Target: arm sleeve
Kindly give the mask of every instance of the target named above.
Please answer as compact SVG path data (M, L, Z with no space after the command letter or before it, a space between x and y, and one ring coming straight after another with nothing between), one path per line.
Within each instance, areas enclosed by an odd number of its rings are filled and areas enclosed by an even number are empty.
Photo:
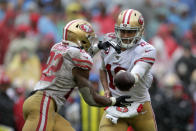
M155 61L156 54L156 50L153 48L147 50L149 50L149 52L146 52L142 53L141 57L139 57L139 58L135 60L134 65L134 66L131 71L131 75L132 73L134 76L135 77L139 77L138 79L143 77L146 73L146 72L150 70Z

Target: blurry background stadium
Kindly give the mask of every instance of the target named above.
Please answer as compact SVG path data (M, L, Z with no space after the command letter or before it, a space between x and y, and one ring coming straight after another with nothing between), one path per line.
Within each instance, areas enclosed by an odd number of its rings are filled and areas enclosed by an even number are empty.
M21 131L24 121L22 115L22 105L25 99L32 90L34 85L39 79L41 71L46 64L48 54L51 46L62 39L62 31L67 22L73 19L79 18L83 18L91 22L101 41L102 34L114 31L114 26L117 15L121 9L130 8L137 9L143 14L145 22L145 29L144 38L157 49L157 60L153 67L154 81L150 90L153 106L155 113L159 131L196 131L196 110L195 106L196 100L196 13L196 0L103 0L11 0L0 0L0 131ZM80 97L76 90L69 99L69 100L60 111L60 114L70 121L73 127L78 131L98 131L98 127L103 109L88 106ZM96 87L97 92L104 94L99 79L99 69L101 61L99 54L94 57L95 64L91 72L90 79ZM130 126L129 131L133 131Z

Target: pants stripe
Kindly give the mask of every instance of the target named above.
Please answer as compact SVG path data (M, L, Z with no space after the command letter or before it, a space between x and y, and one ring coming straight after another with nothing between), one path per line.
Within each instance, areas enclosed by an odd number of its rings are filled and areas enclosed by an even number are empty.
M46 129L47 120L48 114L48 110L50 101L49 97L45 96L45 92L44 92L41 103L40 108L40 117L37 129L35 130L38 131L45 131Z
M47 104L46 113L46 118L45 116L46 121L44 125L44 131L46 130L46 128L48 117L48 112L51 99L51 98L50 96Z

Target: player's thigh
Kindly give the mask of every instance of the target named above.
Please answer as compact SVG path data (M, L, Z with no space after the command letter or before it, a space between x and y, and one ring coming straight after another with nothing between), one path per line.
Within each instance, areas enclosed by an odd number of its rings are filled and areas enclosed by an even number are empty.
M112 120L110 120L105 117L106 115L105 111L100 122L99 131L126 131L128 127L127 123L122 119L119 119L117 124L114 124L110 121Z
M36 92L35 94L26 99L23 105L23 113L25 121L25 123L23 127L23 131L33 131L37 129L40 130L45 130L49 131L53 130L55 117L55 104L53 100L51 98L44 95L43 92Z
M54 131L75 131L71 126L71 124L61 116L57 113L55 113L55 120Z
M141 113L137 116L133 118L130 119L129 121L130 121L132 126L134 129L134 131L157 131L156 121L155 120L154 113L152 109L151 103L150 102L146 102L144 105L143 110L142 108L142 113Z

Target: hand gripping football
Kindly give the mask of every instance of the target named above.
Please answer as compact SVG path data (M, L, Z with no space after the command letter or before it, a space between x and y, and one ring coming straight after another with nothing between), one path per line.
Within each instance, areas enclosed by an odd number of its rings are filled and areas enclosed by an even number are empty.
M134 77L130 72L124 71L119 71L114 78L115 87L116 85L118 89L122 91L127 91L131 88L132 88L135 82L135 78Z

